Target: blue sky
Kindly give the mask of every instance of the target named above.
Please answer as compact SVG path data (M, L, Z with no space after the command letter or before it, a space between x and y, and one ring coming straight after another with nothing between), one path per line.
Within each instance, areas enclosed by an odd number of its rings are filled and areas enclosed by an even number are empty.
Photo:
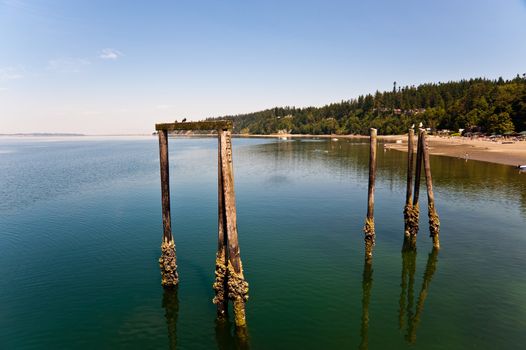
M509 78L526 71L526 0L456 0L290 1L197 1L60 1L0 0L0 133L31 132L79 132L93 134L147 133L152 131L154 123L186 117L192 119L254 111L281 105L317 106L375 91L391 89L393 81L406 85L474 77Z

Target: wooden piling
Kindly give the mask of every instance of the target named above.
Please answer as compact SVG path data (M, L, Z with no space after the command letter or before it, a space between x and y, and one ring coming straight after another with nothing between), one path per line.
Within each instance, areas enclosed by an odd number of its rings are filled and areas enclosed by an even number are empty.
M221 164L224 199L225 226L227 233L226 237L227 241L227 289L229 299L233 301L233 306L236 326L241 327L246 326L245 308L245 304L248 299L248 283L245 281L243 271L238 240L235 198L232 156L231 133L230 129L219 130L220 136L219 138L220 142Z
M221 141L222 133L218 131L218 244L216 256L215 277L215 281L213 285L215 291L215 295L213 302L217 307L217 315L218 319L226 318L228 309L227 286L227 238L226 236L227 230L225 226L226 223L224 201L224 191L222 169Z
M370 146L369 169L368 196L367 214L364 227L365 255L366 260L372 259L372 253L375 242L374 210L374 192L375 188L376 166L376 160L377 130L371 127L370 132Z
M406 200L404 210L404 246L407 245L410 238L410 233L414 224L413 198L412 197L413 176L414 162L414 130L409 128L408 135L408 152L407 173L407 177Z
M413 197L412 202L411 209L408 213L407 218L409 236L407 240L405 238L403 250L412 249L416 249L417 236L419 229L419 197L421 176L422 162L422 130L419 130L417 142L417 147L415 168L414 185Z
M427 191L428 199L428 212L429 222L430 236L433 240L433 245L436 249L440 249L439 235L440 227L440 223L438 215L435 206L433 189L431 172L430 163L429 151L427 141L426 133L424 130L422 133L422 142L423 158L425 174Z
M165 130L159 130L158 134L159 140L160 169L161 181L162 210L163 230L163 239L161 247L161 256L159 260L160 270L161 268L162 284L165 287L175 287L178 283L178 277L176 261L175 245L171 229L170 199L169 178L168 142L168 132Z

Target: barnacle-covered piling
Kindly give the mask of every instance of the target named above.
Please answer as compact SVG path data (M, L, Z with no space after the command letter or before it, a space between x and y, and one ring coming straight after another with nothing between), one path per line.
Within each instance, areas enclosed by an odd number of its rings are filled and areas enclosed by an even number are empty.
M406 206L404 213L406 229L404 235L404 249L416 249L417 236L419 229L419 198L422 162L422 130L419 130L417 143L416 162L415 166L414 187L412 202L411 204Z
M176 263L175 245L171 229L170 199L169 176L168 145L168 134L166 130L159 130L158 134L159 140L160 173L161 177L162 216L163 226L163 239L161 247L161 256L159 260L160 270L161 268L162 285L166 287L172 287L178 284L177 264Z
M175 246L173 239L169 240L166 240L162 243L161 248L161 256L159 260L159 264L161 271L161 282L163 286L168 287L172 287L178 285L178 277L176 261Z
M434 196L432 180L429 152L426 134L424 130L422 133L422 141L423 158L425 174L427 191L428 199L428 211L430 234L433 240L433 244L434 248L439 249L440 247L439 235L440 227L440 223L438 215L435 206Z
M227 268L225 264L225 257L224 252L218 252L216 256L215 275L215 280L213 284L213 288L215 292L215 295L213 299L213 303L217 306L217 318L225 318L227 315L227 307L228 303L226 287L227 277Z
M374 208L374 192L375 188L376 166L376 160L377 130L371 127L370 132L370 146L369 169L368 196L367 214L364 227L365 257L366 261L372 259L372 253L375 242Z
M227 233L222 236L227 256L227 265L226 278L227 280L226 289L229 299L233 301L233 306L235 321L237 327L242 327L246 326L245 304L248 299L248 283L245 281L241 259L238 238L234 183L232 157L231 132L229 129L219 130L220 159L221 163L222 195L223 200L222 205L224 214L223 219L224 224L223 229Z
M215 267L215 280L213 286L215 294L213 301L217 308L217 315L218 319L223 319L227 317L228 306L227 283L227 249L226 245L227 239L227 232L224 201L224 192L222 168L222 161L220 134L218 137L218 242Z
M404 240L409 239L414 216L413 211L413 200L412 196L413 176L414 160L413 162L414 144L414 130L409 128L408 135L408 149L407 176L406 199L404 210Z

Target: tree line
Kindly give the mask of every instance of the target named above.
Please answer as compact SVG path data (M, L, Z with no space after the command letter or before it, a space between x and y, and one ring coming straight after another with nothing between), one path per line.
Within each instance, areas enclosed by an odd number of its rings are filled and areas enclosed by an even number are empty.
M507 80L501 78L494 80L479 78L441 83L429 83L416 86L396 87L396 81L392 91L378 92L372 94L362 95L357 98L330 104L322 107L277 107L251 113L218 117L208 119L230 119L234 121L234 132L246 134L270 134L280 132L298 134L367 134L370 127L378 128L378 134L404 134L411 125L421 123L434 131L446 129L457 133L459 129L490 134L504 134L526 130L526 74Z

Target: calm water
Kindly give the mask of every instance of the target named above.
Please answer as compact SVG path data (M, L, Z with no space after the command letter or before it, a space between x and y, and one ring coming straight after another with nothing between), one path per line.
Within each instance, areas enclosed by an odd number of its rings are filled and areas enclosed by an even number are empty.
M353 348L388 349L501 349L522 347L526 339L526 175L506 166L441 157L431 157L438 213L441 219L441 252L433 255L423 212L417 254L402 255L406 153L379 149L376 216L377 243L372 270L364 269L362 228L366 207L368 150L365 141L290 141L234 139L234 161L241 254L251 291L247 309L249 340L238 338L231 324L215 324L215 307L212 303L217 222L217 143L215 139L170 139L172 215L181 284L177 293L163 293L157 262L162 234L157 138L130 138L0 139L0 334L0 349L44 348L53 349L136 348L226 349L233 348L274 349L348 349Z

